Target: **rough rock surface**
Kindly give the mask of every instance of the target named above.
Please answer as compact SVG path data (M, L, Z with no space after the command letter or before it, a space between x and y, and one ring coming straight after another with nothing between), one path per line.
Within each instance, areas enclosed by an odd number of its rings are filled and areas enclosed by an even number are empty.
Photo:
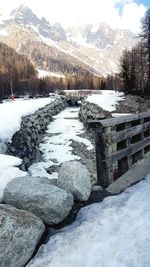
M87 169L84 165L77 161L68 161L70 162L65 162L61 167L59 172L57 186L72 193L75 199L77 199L81 201L85 201L88 200L89 197L91 192L91 184L90 177L89 173Z
M0 267L24 267L25 265L30 259L45 229L43 222L33 214L26 211L20 210L7 205L0 204Z
M61 222L68 214L72 208L74 203L72 194L55 186L51 184L50 180L46 178L36 177L20 177L15 178L8 183L4 191L4 202L17 208L26 210L32 212L39 217L46 223L49 225L57 224Z
M85 124L87 124L89 120L104 119L112 117L110 112L102 109L102 108L97 105L96 104L85 101L84 101L81 106L80 108L79 115L80 120Z
M7 146L4 142L0 141L0 154L5 154L7 151Z
M138 96L129 95L125 95L124 98L124 100L118 101L118 103L116 105L116 110L112 112L112 116L113 114L114 113L132 113L145 112L150 110L150 99L144 99Z
M88 170L89 171L92 184L95 184L97 180L96 162L95 145L95 139L94 132L92 138L90 135L89 137L89 132L87 130L82 134L80 135L81 137L86 138L91 141L91 144L93 141L93 149L89 150L88 149L86 145L82 143L72 140L71 146L73 149L73 154L74 154L80 157L80 158L79 162L86 166L86 167Z

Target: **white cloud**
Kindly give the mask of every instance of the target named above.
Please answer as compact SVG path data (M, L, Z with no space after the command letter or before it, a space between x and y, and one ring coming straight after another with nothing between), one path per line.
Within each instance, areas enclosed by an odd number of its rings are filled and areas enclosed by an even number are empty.
M4 11L8 13L10 9L18 7L21 4L31 7L34 12L39 16L44 16L52 23L57 21L61 23L65 26L69 26L74 25L92 23L105 22L114 27L127 28L133 31L139 31L141 17L143 16L146 9L143 4L137 4L135 0L45 0L41 1L29 0L5 0L0 8L0 13Z

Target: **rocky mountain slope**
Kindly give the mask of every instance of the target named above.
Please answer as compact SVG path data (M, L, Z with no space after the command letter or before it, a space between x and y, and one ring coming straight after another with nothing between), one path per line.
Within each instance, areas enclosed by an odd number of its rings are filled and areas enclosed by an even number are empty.
M92 25L88 25L84 27L64 29L59 23L52 25L44 18L39 19L28 7L21 6L17 9L12 11L8 20L0 20L0 41L4 42L10 46L16 49L19 53L24 54L32 61L37 68L60 73L73 73L84 74L87 72L93 73L99 75L105 75L118 72L118 67L119 59L123 50L123 49L132 47L136 42L135 36L130 32L126 30L117 30L111 29L107 24Z

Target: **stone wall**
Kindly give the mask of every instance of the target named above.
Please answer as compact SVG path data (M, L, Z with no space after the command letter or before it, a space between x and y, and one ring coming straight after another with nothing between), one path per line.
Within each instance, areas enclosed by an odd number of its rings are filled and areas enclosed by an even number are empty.
M36 161L39 161L41 157L39 150L39 146L41 139L42 135L45 131L48 125L52 120L52 116L57 114L63 110L65 107L66 109L67 103L65 97L61 96L61 97L58 96L53 102L40 109L33 114L28 116L22 117L22 120L20 130L18 131L13 135L11 144L8 145L8 153L23 159L23 162L21 167L24 171L25 170L29 167L30 164Z
M81 106L80 108L79 115L80 120L86 125L87 125L89 120L104 119L112 117L110 112L102 109L102 108L97 105L96 104L85 101L84 101Z

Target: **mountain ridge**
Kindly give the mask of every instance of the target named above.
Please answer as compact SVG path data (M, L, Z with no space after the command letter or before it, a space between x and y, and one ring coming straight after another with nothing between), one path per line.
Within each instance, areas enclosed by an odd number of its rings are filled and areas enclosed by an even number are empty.
M18 52L28 57L36 68L41 68L47 71L58 71L64 74L71 73L69 74L78 73L86 74L86 72L92 73L99 76L105 76L108 74L114 74L118 72L119 58L122 54L122 51L126 48L131 49L136 42L136 38L130 31L117 29L119 30L110 29L112 28L104 23L102 23L96 26L90 24L83 27L65 29L58 23L52 24L43 17L40 19L34 14L30 8L21 5L18 9L13 10L10 15L10 19L4 20L0 26L0 41L1 41L14 48Z

